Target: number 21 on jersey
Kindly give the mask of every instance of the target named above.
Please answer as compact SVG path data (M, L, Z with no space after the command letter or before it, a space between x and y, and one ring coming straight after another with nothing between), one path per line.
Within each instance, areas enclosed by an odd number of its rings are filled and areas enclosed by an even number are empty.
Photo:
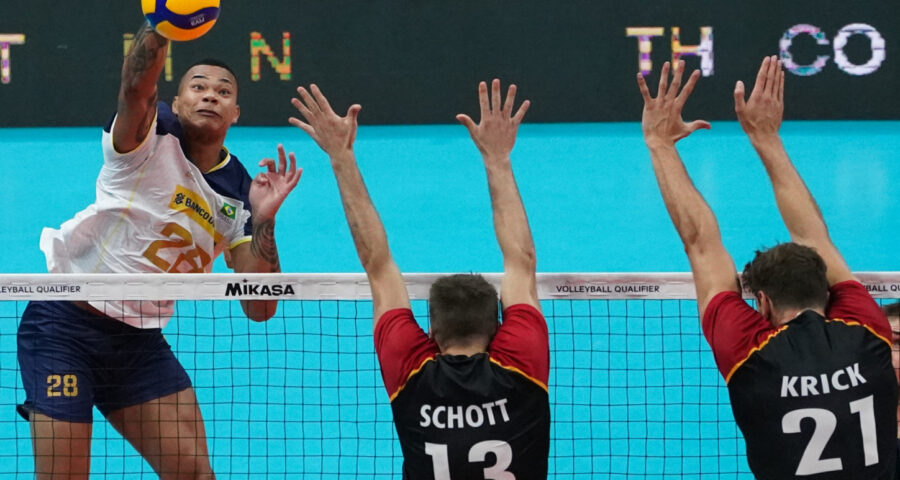
M782 419L782 431L787 434L794 434L801 433L801 421L806 418L814 420L814 429L811 437L802 455L795 474L799 476L803 476L843 470L843 463L840 457L822 459L822 455L837 426L837 417L829 410L818 408L805 408L788 412ZM860 399L849 403L850 413L859 415L865 464L867 467L879 463L873 395Z

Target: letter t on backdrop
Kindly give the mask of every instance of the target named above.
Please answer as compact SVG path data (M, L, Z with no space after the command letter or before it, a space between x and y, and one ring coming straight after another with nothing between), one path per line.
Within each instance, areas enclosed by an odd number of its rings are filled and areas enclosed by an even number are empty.
M0 81L3 84L7 84L11 83L11 56L10 49L11 45L20 45L25 44L25 34L0 34Z
M646 76L651 74L653 67L651 56L652 54L652 37L660 37L664 35L664 27L626 27L626 37L638 37L638 42L639 56L638 58L640 71L642 75Z

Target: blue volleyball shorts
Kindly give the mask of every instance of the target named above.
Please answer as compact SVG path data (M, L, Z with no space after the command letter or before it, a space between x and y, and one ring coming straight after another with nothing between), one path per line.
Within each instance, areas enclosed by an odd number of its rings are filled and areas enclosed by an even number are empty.
M87 423L92 422L94 405L104 415L122 408L143 403L181 391L191 386L190 377L175 357L160 329L140 329L110 318L90 313L69 302L47 301L32 301L24 310L17 334L18 358L26 399L16 409L23 418L30 421L33 413L39 413L57 420Z

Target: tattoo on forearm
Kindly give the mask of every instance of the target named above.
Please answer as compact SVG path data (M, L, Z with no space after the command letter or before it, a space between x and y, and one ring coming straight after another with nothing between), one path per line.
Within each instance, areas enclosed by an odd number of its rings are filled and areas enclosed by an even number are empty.
M125 74L134 77L139 76L148 70L156 63L161 50L165 48L168 43L166 39L155 32L146 22L136 34L131 50L126 58L125 69Z
M279 258L275 242L274 229L274 220L269 220L253 225L253 235L250 247L252 252L255 256L271 265L271 272L276 272L280 270Z
M131 87L140 82L142 77L155 68L160 70L168 40L156 33L146 22L137 33L131 48L125 60L122 79L123 85ZM158 99L158 93L155 89L152 94L147 100L147 114L135 132L136 136L134 140L138 142L142 142L144 133L148 131L153 120L155 112L155 106Z

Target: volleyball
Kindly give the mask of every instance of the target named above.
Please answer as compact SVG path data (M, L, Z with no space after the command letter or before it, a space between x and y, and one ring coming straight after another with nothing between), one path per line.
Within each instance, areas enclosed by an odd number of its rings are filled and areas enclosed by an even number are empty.
M219 12L220 0L142 0L142 6L143 12L152 27L161 35L173 41L186 41L198 38L208 32L216 22Z

